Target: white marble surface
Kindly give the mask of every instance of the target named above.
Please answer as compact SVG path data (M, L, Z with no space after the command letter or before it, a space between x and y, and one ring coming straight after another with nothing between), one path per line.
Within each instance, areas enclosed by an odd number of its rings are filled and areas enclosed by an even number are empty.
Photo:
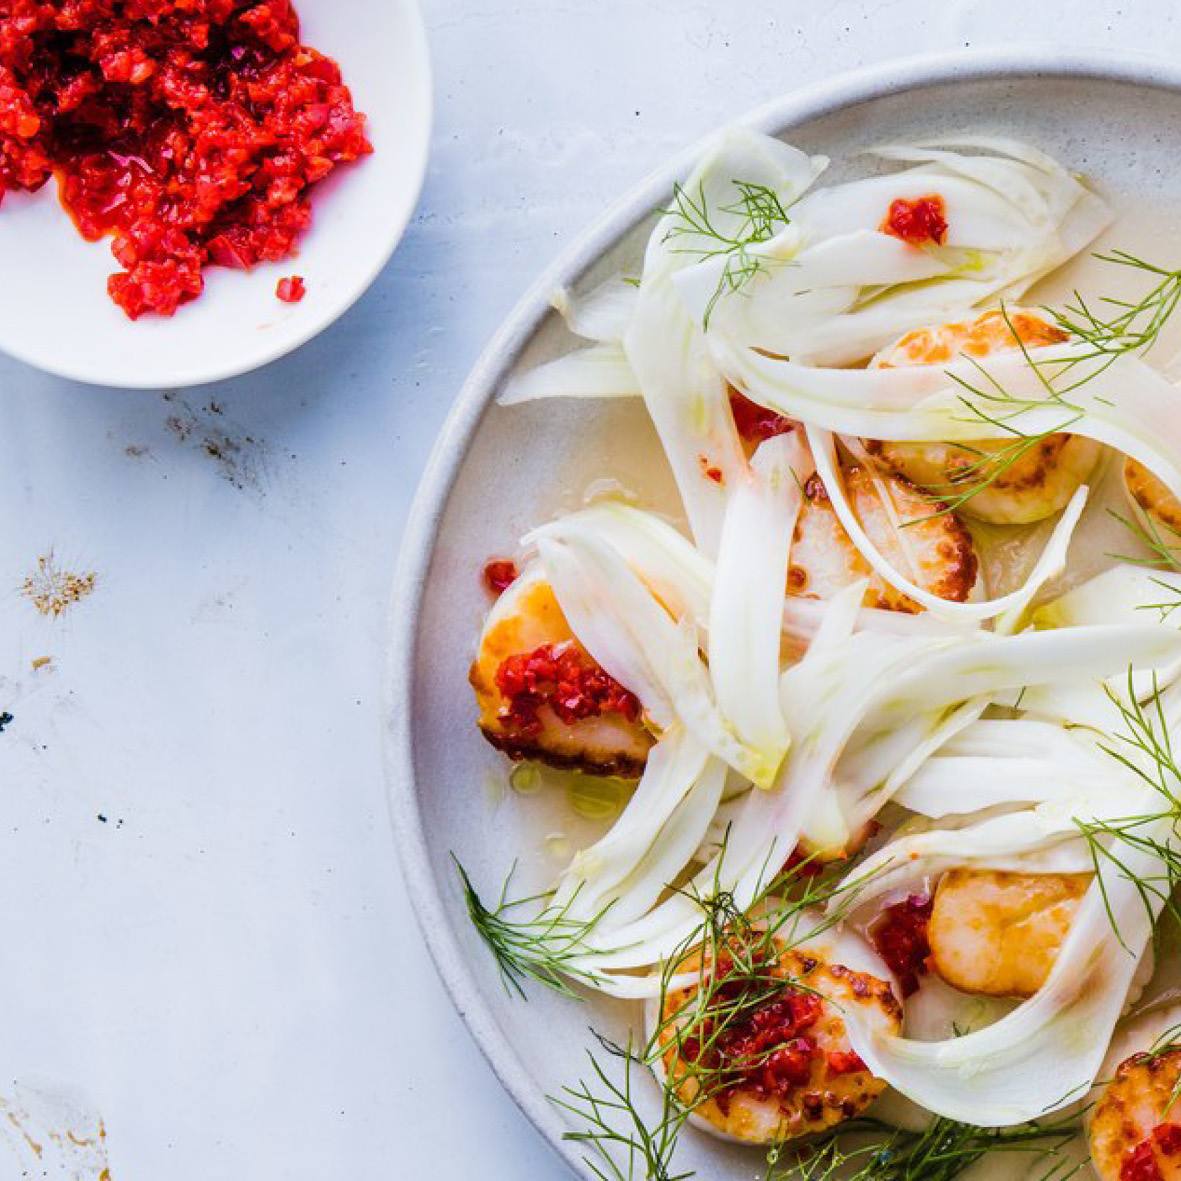
M7 934L0 988L0 1110L50 1094L38 1128L71 1119L63 1101L104 1116L112 1181L421 1178L520 1181L563 1176L562 1168L499 1090L449 1005L422 947L393 858L379 756L379 691L387 588L406 510L438 424L477 351L530 279L598 210L670 153L720 122L793 86L866 62L923 50L1053 37L1062 45L1181 51L1181 13L1171 0L944 0L930 19L913 0L713 0L425 0L438 86L434 155L420 210L398 254L372 291L334 328L290 358L237 383L165 396L79 388L0 360L0 500L7 508L0 550L0 707L15 715L0 739L0 886ZM50 549L64 568L97 573L95 593L55 621L41 618L18 588ZM0 1181L27 1175L92 1178L63 1153L38 1156L0 1120Z

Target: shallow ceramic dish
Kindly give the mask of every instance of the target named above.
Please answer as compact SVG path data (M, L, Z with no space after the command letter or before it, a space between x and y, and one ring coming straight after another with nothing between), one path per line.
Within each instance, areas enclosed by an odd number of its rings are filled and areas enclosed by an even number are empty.
M650 504L668 505L669 488L643 408L628 403L535 403L502 410L491 403L507 374L569 347L571 341L548 307L547 296L556 285L578 285L637 262L652 211L665 200L672 181L698 153L696 148L656 175L601 220L535 285L489 347L454 407L429 466L407 533L395 593L387 710L392 810L406 876L432 953L462 1015L506 1087L537 1127L581 1176L590 1177L578 1145L561 1140L571 1125L547 1098L581 1077L588 1023L616 1035L637 1015L622 1004L579 1005L534 989L527 1003L509 996L467 919L450 854L458 855L481 890L495 891L517 857L522 889L550 880L584 833L559 799L521 798L506 789L507 765L479 736L465 674L488 601L478 575L488 556L513 552L527 527L578 501L589 480L606 472ZM888 139L961 131L1005 133L1039 144L1091 179L1121 212L1155 209L1163 228L1181 207L1181 67L1145 59L1030 53L964 54L905 62L851 76L787 97L751 115L746 121L806 149L846 159L858 149ZM689 1132L678 1151L677 1167L710 1178L753 1176L758 1158Z
M0 211L0 252L6 279L0 291L0 351L60 376L102 385L147 388L181 387L222 379L254 369L298 347L336 320L372 283L396 247L414 210L425 172L431 128L430 64L423 23L415 0L304 0L297 4L304 41L337 60L359 110L366 112L374 154L331 175L313 194L313 225L301 240L296 258L242 272L209 267L203 295L170 318L146 316L133 323L107 296L106 277L118 269L106 241L84 242L56 198L54 181L36 194L8 193ZM276 281L293 273L304 277L308 293L300 303L287 305L275 298Z

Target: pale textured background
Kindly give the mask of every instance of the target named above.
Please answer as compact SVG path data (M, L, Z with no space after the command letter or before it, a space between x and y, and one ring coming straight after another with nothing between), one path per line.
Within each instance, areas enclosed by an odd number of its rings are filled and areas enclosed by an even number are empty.
M0 706L16 716L0 740L0 884L6 939L0 978L0 1096L29 1104L30 1087L71 1088L106 1117L113 1181L560 1178L563 1169L503 1096L447 1002L420 942L395 864L383 792L378 721L385 604L402 522L437 426L484 341L536 272L604 206L671 153L723 121L790 88L870 61L941 48L1035 41L1177 53L1181 18L1172 0L982 0L978 2L675 0L425 0L438 87L434 155L420 210L399 252L373 290L332 330L288 360L238 382L169 397L73 387L0 360L0 673ZM98 572L95 595L58 621L43 621L16 588L50 546L64 565ZM29 1151L0 1130L0 1181L21 1177ZM35 1175L74 1177L45 1154Z

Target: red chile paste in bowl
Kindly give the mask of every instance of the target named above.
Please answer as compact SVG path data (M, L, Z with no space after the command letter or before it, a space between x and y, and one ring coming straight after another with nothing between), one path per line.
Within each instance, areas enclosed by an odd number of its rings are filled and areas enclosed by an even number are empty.
M0 190L37 190L56 172L63 202L84 237L91 240L110 235L112 252L123 269L108 280L109 295L133 320L146 312L168 315L201 293L205 265L243 268L288 258L311 219L309 189L339 165L373 150L336 62L300 43L298 18L288 0L0 0Z

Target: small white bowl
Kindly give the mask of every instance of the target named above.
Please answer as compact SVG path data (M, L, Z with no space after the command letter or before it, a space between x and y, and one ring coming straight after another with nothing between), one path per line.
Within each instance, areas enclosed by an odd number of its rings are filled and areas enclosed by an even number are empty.
M432 122L430 64L424 28L415 0L296 0L304 41L338 61L358 109L366 114L374 153L333 173L312 191L313 220L293 259L245 272L207 267L204 293L169 318L147 315L133 323L107 295L106 278L119 269L107 241L84 242L58 200L54 181L35 194L8 193L0 207L0 256L4 261L4 281L0 286L0 351L65 378L109 386L159 388L189 386L235 376L276 359L309 340L338 318L373 282L400 240L418 199L426 166ZM275 296L277 280L290 274L304 277L307 293L299 304L286 304Z

